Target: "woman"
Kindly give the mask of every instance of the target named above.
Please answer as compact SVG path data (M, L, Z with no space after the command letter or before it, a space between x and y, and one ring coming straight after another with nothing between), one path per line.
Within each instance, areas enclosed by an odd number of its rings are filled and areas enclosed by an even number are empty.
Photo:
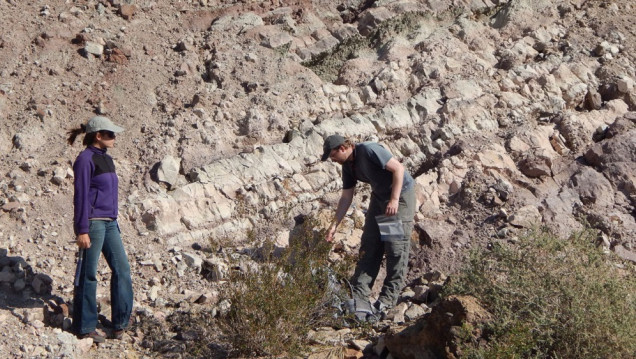
M82 143L87 147L78 156L73 165L74 175L74 231L82 260L73 300L73 331L81 338L92 338L97 343L104 343L105 337L96 331L98 317L96 299L97 277L97 264L102 252L111 270L111 297L113 338L121 339L128 324L132 309L133 295L129 264L121 238L117 221L118 209L118 180L112 158L106 153L108 148L114 147L116 134L125 130L114 124L107 117L97 116L90 119L87 124L75 129L68 131L68 142L71 146L79 134L86 133Z

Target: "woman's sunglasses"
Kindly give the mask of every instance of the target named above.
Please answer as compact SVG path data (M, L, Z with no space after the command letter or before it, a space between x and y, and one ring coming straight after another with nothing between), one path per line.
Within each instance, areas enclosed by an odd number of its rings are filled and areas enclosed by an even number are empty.
M103 136L105 136L109 138L116 138L116 134L114 132L110 131L99 131L99 133Z

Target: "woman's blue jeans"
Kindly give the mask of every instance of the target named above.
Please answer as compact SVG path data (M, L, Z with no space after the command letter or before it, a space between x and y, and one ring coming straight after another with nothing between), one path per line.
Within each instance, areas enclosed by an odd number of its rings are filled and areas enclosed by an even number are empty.
M102 252L111 270L110 292L111 298L111 319L114 330L121 330L127 328L132 310L133 298L133 293L129 262L121 239L119 227L117 221L90 220L89 235L91 242L91 246L85 250L80 275L79 285L75 289L73 305L73 329L76 334L80 335L89 333L95 330L98 318L96 298L97 280L97 268L100 255Z

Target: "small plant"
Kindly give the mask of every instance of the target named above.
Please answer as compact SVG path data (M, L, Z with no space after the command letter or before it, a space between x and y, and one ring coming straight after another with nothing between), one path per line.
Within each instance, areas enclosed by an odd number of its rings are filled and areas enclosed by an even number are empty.
M231 303L231 308L228 314L221 318L221 327L236 354L243 356L259 355L264 356L292 356L302 353L308 331L326 322L331 317L329 313L333 289L330 283L331 272L327 259L330 248L330 244L324 240L324 233L313 231L313 221L307 220L291 240L288 248L284 249L280 255L276 255L274 245L266 246L261 253L262 263L258 271L238 272L232 273L229 279L230 286L227 291L227 298Z
M496 318L483 329L489 343L485 346L466 339L461 345L464 358L633 358L636 350L636 278L633 265L627 264L621 269L616 266L618 259L612 255L607 255L593 245L593 234L588 230L563 241L544 231L533 233L522 239L518 245L496 244L489 250L483 250L472 253L469 264L458 277L450 281L442 295L463 294L476 296Z

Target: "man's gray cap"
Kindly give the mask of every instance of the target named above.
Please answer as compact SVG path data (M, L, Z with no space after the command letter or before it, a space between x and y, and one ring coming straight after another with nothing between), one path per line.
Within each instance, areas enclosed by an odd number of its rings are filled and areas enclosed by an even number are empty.
M92 133L100 131L109 131L117 133L124 131L124 128L115 125L111 120L106 117L102 116L96 116L91 118L86 125L86 133Z
M325 161L329 158L330 154L333 149L337 148L345 143L345 138L339 135L331 135L326 138L323 145L323 154L321 160Z

